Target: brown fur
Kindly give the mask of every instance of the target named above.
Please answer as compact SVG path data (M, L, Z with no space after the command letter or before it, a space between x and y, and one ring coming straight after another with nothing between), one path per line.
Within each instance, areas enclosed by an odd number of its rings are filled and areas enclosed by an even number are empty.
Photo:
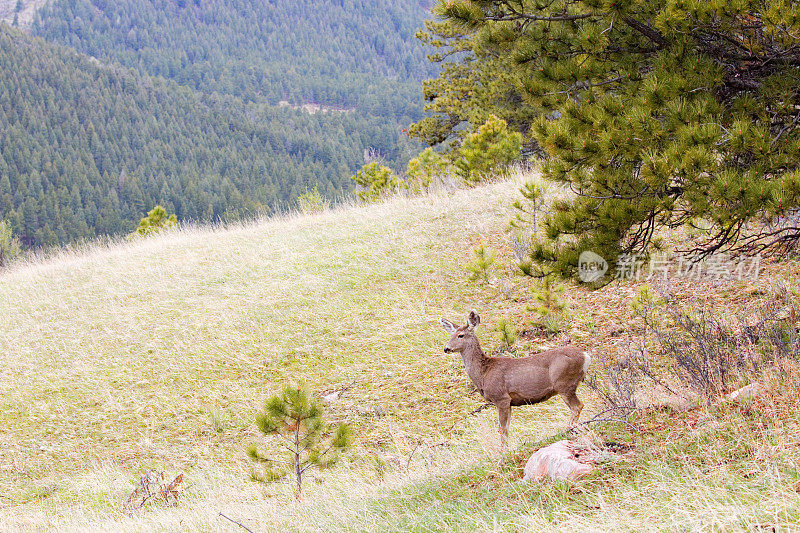
M459 327L442 318L442 326L453 335L443 351L461 353L467 373L483 397L498 408L502 448L506 444L511 406L528 405L542 402L557 394L563 398L572 412L569 423L570 427L577 421L583 406L576 394L576 390L583 378L590 359L583 349L572 346L559 347L531 356L519 358L503 357L486 357L473 330L480 322L480 317L473 310L469 315L467 325Z

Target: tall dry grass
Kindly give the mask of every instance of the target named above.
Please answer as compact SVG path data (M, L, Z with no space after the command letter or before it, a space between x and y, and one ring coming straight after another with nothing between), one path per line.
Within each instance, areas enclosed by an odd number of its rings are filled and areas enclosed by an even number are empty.
M4 377L0 385L0 484L7 487L0 499L0 513L11 528L79 527L121 519L121 504L141 470L186 471L194 496L188 506L207 519L210 509L242 502L267 502L258 488L246 482L248 467L244 449L258 434L252 422L264 399L287 381L303 381L318 393L353 384L330 409L331 418L350 421L358 438L352 468L371 464L373 454L402 454L464 426L464 414L475 401L469 398L459 362L440 353L445 334L437 327L440 315L455 317L476 306L477 289L466 282L463 263L475 241L488 234L501 238L524 175L469 191L443 188L423 197L397 197L378 204L341 206L318 214L285 216L227 228L189 228L140 241L111 243L37 258L0 273L0 371ZM191 512L183 508L166 512L158 528L184 527ZM198 518L190 528L203 528L206 520Z
M315 214L285 216L224 228L190 228L134 242L113 242L37 257L0 273L0 531L245 531L219 515L220 511L255 531L428 531L435 530L694 531L786 529L799 519L796 392L782 376L787 393L747 408L765 413L758 425L747 411L707 412L713 423L698 425L697 413L655 413L630 462L607 466L582 483L531 485L519 482L525 454L563 429L569 412L558 399L514 412L510 426L517 453L498 462L496 414L491 408L469 417L480 400L472 394L460 360L441 353L446 336L437 323L441 315L460 321L475 307L486 323L477 330L487 352L500 345L495 323L505 319L523 333L532 320L528 305L536 287L505 268L519 245L507 231L520 184L536 175L516 175L509 180L463 191L448 186L419 197L396 197L374 205L344 205ZM350 386L328 408L328 417L353 424L357 442L340 466L309 481L301 503L282 485L263 487L250 481L246 445L260 437L253 420L263 401L288 381L302 381L318 394ZM543 340L520 334L518 353L573 341L615 358L627 354L636 315L629 306L643 282L631 281L592 291L572 286L564 295L571 319L559 336ZM789 262L767 268L763 277L751 283L676 283L676 294L738 312L762 305L777 280L795 287L800 264ZM135 516L124 515L121 506L147 468L185 474L186 484L177 508L154 504ZM470 283L466 268L479 242L498 251L497 283ZM599 403L585 389L579 392L590 414Z

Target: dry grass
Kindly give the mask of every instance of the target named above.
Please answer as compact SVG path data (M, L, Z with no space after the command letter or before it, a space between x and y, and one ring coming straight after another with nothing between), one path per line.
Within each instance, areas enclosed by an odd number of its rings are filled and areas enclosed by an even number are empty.
M373 454L404 454L425 442L442 441L448 429L464 428L464 415L477 401L469 397L460 362L439 353L445 338L437 323L442 314L455 318L483 304L475 301L475 288L464 283L463 259L470 255L469 243L483 235L502 235L522 177L478 189L440 192L420 198L396 198L377 205L338 208L315 215L290 216L227 229L195 228L132 243L122 243L64 253L17 266L0 274L0 314L6 318L0 336L0 413L0 485L8 487L0 499L0 512L11 523L25 528L75 525L120 518L121 503L143 470L187 471L187 481L207 477L210 487L196 483L198 513L260 492L247 483L246 445L258 436L252 420L264 399L288 380L300 380L319 392L355 382L332 407L330 416L353 423L358 440L353 462L371 464ZM186 508L171 514L176 521L186 517Z
M564 530L631 529L737 529L762 519L763 510L797 516L797 504L785 504L790 491L785 472L760 472L757 484L729 487L722 475L654 457L637 476L611 469L579 486L521 486L516 459L496 465L496 413L491 408L472 418L466 414L480 403L470 392L460 361L440 353L446 336L437 323L440 316L461 320L472 307L481 311L485 326L478 330L488 352L500 343L492 325L503 318L525 330L532 318L526 308L533 286L501 267L495 274L516 289L465 282L473 247L483 241L505 261L514 257L506 227L521 183L532 176L517 176L507 181L467 190L441 190L424 197L394 198L376 205L339 207L319 214L284 217L231 228L192 228L132 243L114 243L37 259L0 272L0 374L0 530L245 531L219 516L219 511L255 530L508 530L560 528ZM351 422L358 442L343 464L309 484L305 501L295 504L289 489L279 485L263 488L250 481L246 445L259 438L253 420L264 399L290 380L302 381L318 394L352 384L329 408L329 418ZM519 348L534 350L572 340L617 356L626 352L632 317L629 303L642 283L630 282L593 291L573 287L564 294L573 322L558 338L523 338ZM756 283L675 284L675 292L744 313L765 301L776 278L791 282L799 269L791 262L772 266ZM177 507L153 505L134 517L123 514L122 506L141 474L151 468L172 476L184 471L186 488ZM523 450L563 429L568 410L556 400L512 414L512 436ZM763 487L772 479L774 492L766 496Z

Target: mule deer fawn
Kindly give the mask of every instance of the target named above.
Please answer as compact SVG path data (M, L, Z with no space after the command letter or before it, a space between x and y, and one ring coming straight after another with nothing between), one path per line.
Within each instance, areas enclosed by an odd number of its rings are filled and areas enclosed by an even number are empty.
M473 310L468 317L466 325L459 327L443 317L441 323L445 330L453 335L444 348L445 353L457 352L461 354L467 374L484 398L498 408L501 439L501 450L505 449L508 432L510 406L530 405L542 402L557 394L563 398L572 412L568 426L573 426L577 421L583 405L576 395L576 390L590 365L591 357L584 350L571 346L558 347L532 356L520 358L506 357L486 357L473 330L480 324L480 316Z

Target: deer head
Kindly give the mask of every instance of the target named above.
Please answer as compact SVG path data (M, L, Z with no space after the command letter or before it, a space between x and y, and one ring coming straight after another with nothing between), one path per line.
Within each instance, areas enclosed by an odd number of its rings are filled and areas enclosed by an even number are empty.
M454 324L450 321L444 318L441 319L441 324L446 331L451 334L451 338L444 348L445 353L455 352L459 353L463 352L465 348L478 342L473 329L480 324L480 317L474 310L469 313L466 325L459 327Z

